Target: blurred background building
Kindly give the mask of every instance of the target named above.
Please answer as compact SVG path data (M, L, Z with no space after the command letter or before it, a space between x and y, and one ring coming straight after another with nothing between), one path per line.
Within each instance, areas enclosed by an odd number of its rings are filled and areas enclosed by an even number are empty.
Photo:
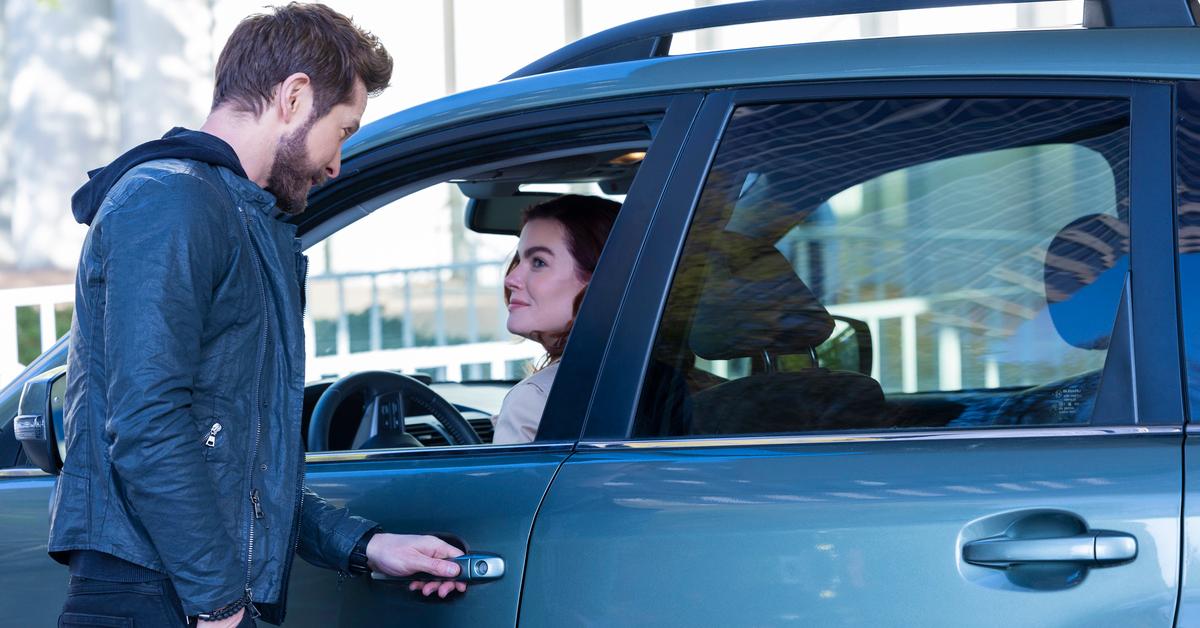
M70 196L86 179L86 171L103 165L130 147L159 136L173 126L199 127L209 110L214 65L225 40L240 19L263 8L264 0L0 0L0 377L7 381L10 372L36 355L66 329L70 318L69 287L85 230L70 213ZM327 0L328 4L379 36L397 62L390 90L369 102L364 123L444 95L489 84L573 40L640 17L724 2L717 0L423 0L384 2L369 0ZM949 32L1055 27L1079 23L1083 0L899 12L803 20L701 31L676 36L672 54L809 41ZM378 247L356 246L341 237L344 253L314 256L317 273L345 272L361 265L354 255L378 254ZM439 238L462 239L461 219L426 225ZM395 265L446 264L462 260L429 260L422 250L410 250ZM448 185L422 199L452 209L458 201ZM20 342L13 348L8 330L20 328Z

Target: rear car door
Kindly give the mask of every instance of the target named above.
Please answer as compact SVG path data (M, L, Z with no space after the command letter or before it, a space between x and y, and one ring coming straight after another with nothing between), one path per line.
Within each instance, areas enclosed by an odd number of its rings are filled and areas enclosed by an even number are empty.
M1172 86L1145 82L963 80L835 84L709 93L653 225L617 322L579 449L561 468L538 515L527 563L521 625L673 625L1172 626L1179 580L1183 412L1175 271L1171 164Z

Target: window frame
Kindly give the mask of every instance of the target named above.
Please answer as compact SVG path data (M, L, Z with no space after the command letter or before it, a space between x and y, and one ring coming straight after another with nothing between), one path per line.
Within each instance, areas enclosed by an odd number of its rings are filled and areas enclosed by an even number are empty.
M590 406L582 444L598 446L630 440L646 369L687 233L719 144L734 108L745 105L821 100L941 97L972 98L1003 97L1114 98L1130 102L1130 267L1137 270L1129 298L1130 328L1129 393L1134 410L1129 425L1179 425L1183 423L1183 374L1178 335L1156 333L1157 329L1179 329L1177 281L1173 256L1175 225L1173 153L1173 94L1171 85L1162 82L1055 78L938 78L926 79L836 82L713 91L708 93L648 237L656 245L640 255L625 306L621 309L598 387L607 392ZM724 442L745 439L747 435L705 436L671 438L676 445L682 442ZM905 435L948 432L946 428L904 430ZM981 434L1004 427L953 431ZM1060 429L1092 429L1099 426L1070 425ZM861 430L844 432L859 437L868 433ZM636 443L650 445L655 439L638 439ZM1037 433L1055 432L1056 428L1048 426ZM806 437L812 432L798 432L793 436Z
M313 194L311 211L293 219L306 249L332 236L362 216L346 221L346 214L361 213L362 206L382 197L394 200L496 160L490 152L470 158L459 158L467 141L503 149L502 140L491 138L519 135L534 138L574 125L602 128L606 122L642 114L659 118L643 162L608 241L618 248L640 248L646 234L642 224L652 217L666 182L702 97L695 94L668 94L600 102L592 102L509 114L397 141L356 156L343 165L344 175ZM442 447L307 452L308 463L333 463L406 459L410 457L491 455L503 453L570 451L581 435L587 401L593 396L600 359L604 354L618 303L610 295L622 293L631 275L632 258L608 254L601 257L595 277L580 310L557 379L574 383L570 386L556 386L547 403L544 417L557 417L541 424L552 428L532 443L499 446L455 445Z

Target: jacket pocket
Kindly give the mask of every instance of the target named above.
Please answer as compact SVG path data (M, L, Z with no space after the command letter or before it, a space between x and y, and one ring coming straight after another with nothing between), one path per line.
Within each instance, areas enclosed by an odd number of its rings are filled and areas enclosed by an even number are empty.
M103 627L118 628L133 628L134 624L131 618L109 616L83 613L64 613L59 617L58 626L60 628Z

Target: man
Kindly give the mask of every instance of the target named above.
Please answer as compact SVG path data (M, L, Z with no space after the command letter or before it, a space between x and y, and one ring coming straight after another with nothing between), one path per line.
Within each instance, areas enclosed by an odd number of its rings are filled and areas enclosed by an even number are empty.
M248 17L234 30L218 61L212 111L200 131L172 130L163 139L138 146L98 172L72 199L76 219L90 226L77 271L76 309L71 331L66 416L67 459L52 501L49 552L71 568L71 581L60 625L178 625L193 619L201 626L251 626L258 614L271 623L282 622L292 555L347 574L375 569L399 577L421 572L446 579L457 575L459 550L433 537L383 534L375 524L328 504L305 487L300 425L304 381L303 288L306 267L293 226L278 219L304 210L308 189L339 174L341 143L358 129L368 96L387 87L393 62L377 39L328 7L293 3L267 14ZM424 584L425 595L465 589L461 582Z

